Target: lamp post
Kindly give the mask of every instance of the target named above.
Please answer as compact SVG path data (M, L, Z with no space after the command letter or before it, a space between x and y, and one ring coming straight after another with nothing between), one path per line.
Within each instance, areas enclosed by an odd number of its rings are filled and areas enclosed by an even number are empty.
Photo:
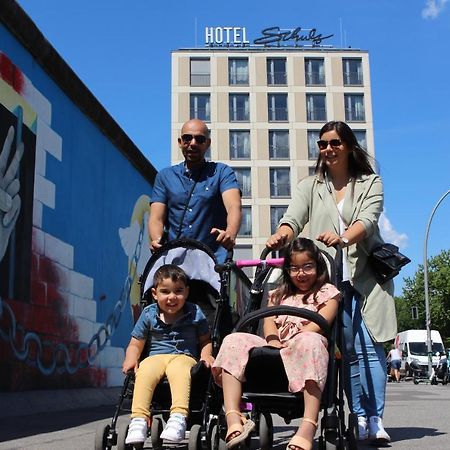
M427 341L428 363L428 375L430 378L432 371L432 353L431 330L431 323L429 306L428 283L428 276L427 253L427 244L430 226L434 215L436 210L441 203L448 194L450 194L450 190L448 190L439 200L434 207L430 216L427 226L425 235L424 252L424 260L423 264L424 268L424 280L425 302L426 327L427 335Z

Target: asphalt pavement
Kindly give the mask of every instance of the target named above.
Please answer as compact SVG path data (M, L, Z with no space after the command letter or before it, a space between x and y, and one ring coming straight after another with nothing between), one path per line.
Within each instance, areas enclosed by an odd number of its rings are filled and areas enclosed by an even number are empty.
M38 391L31 393L10 394L0 393L0 449L10 450L17 449L48 450L65 449L94 449L95 429L100 424L110 423L120 391L119 387L113 389L86 389L67 391ZM388 448L395 450L417 449L438 450L450 450L450 386L421 384L415 385L410 381L398 383L387 383L387 402L384 421L385 427L391 436L392 442ZM274 449L278 450L285 449L290 436L294 433L298 420L288 425L280 418L274 416ZM364 441L359 447L363 450L377 448ZM255 437L252 441L252 449L258 449L258 441ZM144 447L149 450L151 446L149 439ZM118 419L124 421L129 419L124 415Z

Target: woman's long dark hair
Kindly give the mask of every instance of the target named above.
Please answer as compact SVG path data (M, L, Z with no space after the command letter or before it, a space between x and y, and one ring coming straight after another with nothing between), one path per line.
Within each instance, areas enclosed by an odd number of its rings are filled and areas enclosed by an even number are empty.
M281 300L290 296L298 294L297 288L292 281L289 271L292 259L292 254L300 252L307 252L309 257L314 260L316 267L316 271L317 277L316 281L309 292L304 295L303 302L312 294L315 296L322 286L329 281L329 276L326 262L319 249L311 239L300 237L293 240L290 244L286 252L282 269L282 281L280 286L273 293L272 298L275 304L279 304Z
M350 176L354 178L360 175L367 175L374 174L375 161L363 147L359 144L353 131L345 122L339 121L330 121L323 126L319 133L320 138L327 132L332 130L336 131L340 138L348 147L350 151L349 153L348 168ZM315 173L324 177L327 169L325 163L324 165L320 154L319 153L315 168Z

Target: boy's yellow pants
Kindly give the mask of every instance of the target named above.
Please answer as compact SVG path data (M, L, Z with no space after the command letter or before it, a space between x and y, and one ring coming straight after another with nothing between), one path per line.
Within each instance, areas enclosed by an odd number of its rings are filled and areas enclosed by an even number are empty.
M196 364L196 360L192 357L184 354L161 354L147 357L140 363L136 374L132 405L132 411L131 418L142 417L150 418L150 407L154 391L157 385L165 375L170 385L172 400L170 411L172 413L179 413L188 416L191 379L190 369Z

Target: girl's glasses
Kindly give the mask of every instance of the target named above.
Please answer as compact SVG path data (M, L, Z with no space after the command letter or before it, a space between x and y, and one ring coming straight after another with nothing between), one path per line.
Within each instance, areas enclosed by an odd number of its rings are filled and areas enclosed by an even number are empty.
M342 143L343 142L339 139L332 139L329 141L323 140L319 140L318 139L317 144L320 150L325 150L328 146L329 145L333 148L339 147Z
M314 272L316 269L316 265L312 263L308 263L301 266L296 266L292 265L288 267L288 270L290 274L294 275L298 275L301 271L306 274L310 274Z

